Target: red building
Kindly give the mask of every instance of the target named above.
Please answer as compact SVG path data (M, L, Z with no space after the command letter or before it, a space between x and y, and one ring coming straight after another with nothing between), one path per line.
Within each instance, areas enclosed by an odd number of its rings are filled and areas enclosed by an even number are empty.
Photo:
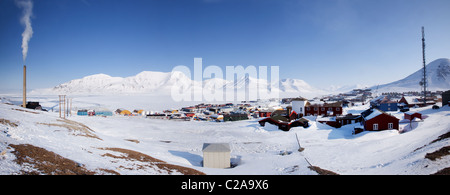
M326 116L337 116L342 115L342 102L330 103L316 104L312 104L308 102L305 106L305 116L314 115L319 116L317 115Z
M273 112L265 111L259 111L258 114L259 117L270 117L272 113Z
M370 109L361 113L363 120L362 122L364 126L364 130L373 131L397 129L399 129L399 119L378 109Z
M409 120L413 120L415 118L421 119L422 121L422 114L420 113L416 113L418 112L414 113L407 112L405 113L404 114L404 118Z
M423 107L424 105L423 98L407 96L403 96L398 102L400 104L410 107L416 107L414 106ZM435 102L434 97L427 97L426 104L427 105L432 105L436 104L436 100Z

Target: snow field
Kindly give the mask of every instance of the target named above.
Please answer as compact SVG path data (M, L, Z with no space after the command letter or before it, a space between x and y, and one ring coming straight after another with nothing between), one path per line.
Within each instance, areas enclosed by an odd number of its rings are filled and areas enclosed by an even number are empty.
M167 172L150 168L136 169L145 163L109 157L107 153L116 156L123 156L123 153L104 149L107 148L123 148L139 152L164 161L168 163L196 169L207 174L267 174L271 175L302 174L318 174L309 168L305 158L313 165L341 174L431 174L450 165L450 159L448 155L436 161L431 161L424 158L426 153L430 153L450 144L449 139L429 144L438 137L450 130L450 120L444 120L450 116L450 108L446 107L434 111L430 107L413 109L429 116L422 122L418 122L417 128L402 134L395 130L375 132L364 132L357 135L350 134L355 124L336 129L312 120L310 128L296 127L287 132L280 131L275 126L268 124L264 127L259 126L258 119L221 123L197 121L176 121L117 116L104 118L100 117L74 116L67 118L88 126L99 139L83 136L83 133L75 132L63 127L43 124L61 124L57 112L40 112L36 114L14 110L20 107L0 103L0 117L18 123L16 128L0 123L0 152L7 150L6 154L0 156L0 174L19 174L20 166L13 162L15 158L7 144L30 144L47 149L81 164L90 170L101 169L110 169L122 174L167 174ZM231 161L237 167L226 169L202 168L202 145L207 142L225 142L231 145ZM103 105L103 102L113 102L106 97L94 96L97 101L88 102L82 99L78 101L79 106L83 101L87 105ZM55 100L47 97L41 97L42 105L50 105ZM363 107L355 107L345 111L356 114ZM304 151L298 153L297 134ZM391 113L399 118L402 113ZM290 155L279 155L286 150Z

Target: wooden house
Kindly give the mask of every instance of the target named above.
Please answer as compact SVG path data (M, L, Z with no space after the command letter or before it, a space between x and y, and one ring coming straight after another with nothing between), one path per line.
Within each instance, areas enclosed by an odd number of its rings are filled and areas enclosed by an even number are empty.
M291 109L297 113L297 114L301 114L303 117L306 113L305 112L305 107L308 102L307 99L303 98L293 98L291 101Z
M328 103L324 103L312 104L309 102L307 102L305 108L305 115L307 116L311 115L320 116L337 116L342 115L342 102Z
M270 124L278 126L278 130L279 129L283 131L288 131L291 129L289 128L301 126L305 128L309 127L309 124L307 119L301 118L297 120L295 120L291 122L286 117L280 116L279 115L277 116L271 117L263 119L259 121L258 121L261 126L265 126L265 123L270 123Z
M378 96L380 97L376 98L370 102L371 107L374 108L378 109L385 112L388 111L397 111L398 109L398 104L396 101L392 101L391 99L386 96Z
M271 111L258 111L258 113L257 113L259 117L270 117L272 113Z
M361 122L364 127L364 130L371 131L388 130L395 129L399 130L399 119L378 109L374 108L375 109L370 109L365 111L361 113L362 118L362 122Z
M362 117L360 115L356 115L348 114L346 116L342 116L336 117L336 121L342 126L350 124L360 123L362 121Z
M259 123L261 126L265 126L266 121L267 122L271 124L279 126L278 127L278 129L285 131L289 131L292 127L302 126L305 128L309 127L309 124L307 119L297 117L299 116L296 112L289 109L287 110L277 110L272 113L270 117L260 120Z
M407 112L405 113L404 114L404 118L411 121L412 120L415 118L417 118L421 120L423 119L422 116L422 114L420 113L415 112L417 113L415 113Z
M342 125L338 122L336 121L336 117L318 117L317 120L317 122L328 125L335 128L340 128Z
M427 105L432 105L436 104L436 102L435 97L427 97L426 104L426 105L424 104L423 99L423 98L415 96L404 96L399 100L398 104L402 106L415 107L423 107ZM444 97L444 96L445 95L441 96ZM450 99L449 100L450 102Z

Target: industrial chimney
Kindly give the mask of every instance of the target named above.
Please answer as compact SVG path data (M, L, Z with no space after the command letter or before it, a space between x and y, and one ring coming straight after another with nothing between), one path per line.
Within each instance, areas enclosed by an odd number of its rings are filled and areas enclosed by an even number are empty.
M24 65L23 68L23 102L22 107L26 108L26 65Z

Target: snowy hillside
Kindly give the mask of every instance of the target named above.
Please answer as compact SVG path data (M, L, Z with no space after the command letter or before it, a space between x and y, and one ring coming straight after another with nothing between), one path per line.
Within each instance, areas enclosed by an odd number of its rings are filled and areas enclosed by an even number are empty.
M426 65L428 86L427 89L433 91L440 90L445 91L450 89L450 59L442 58L434 61ZM378 86L378 92L399 92L416 91L420 91L421 87L419 84L423 77L423 71L424 70L420 69L407 77L398 81ZM375 85L372 89L376 89Z
M78 79L73 80L48 89L39 89L31 92L32 95L49 94L87 95L116 94L129 94L156 93L160 95L170 95L172 86L177 83L193 83L195 82L180 72L167 72L169 73L159 72L145 71L133 76L124 78L120 77L114 77L104 74L97 74ZM311 86L302 80L296 79L284 79L270 83L266 80L245 76L238 79L234 82L216 78L208 79L203 81L204 90L218 90L235 89L239 91L244 90L249 87L254 87L253 89L260 87L280 92L280 97L295 97L299 96L310 97L325 94L324 90L317 89ZM195 92L202 91L195 88Z
M0 174L169 174L267 174L271 175L308 174L317 174L318 170L327 170L340 174L432 174L450 166L450 155L444 151L436 158L432 156L450 145L449 133L450 121L445 119L450 115L449 106L434 111L431 107L419 108L412 108L412 112L420 112L428 117L421 122L413 122L413 129L400 134L395 129L377 132L365 132L355 135L351 133L356 124L348 125L338 129L317 122L310 117L310 128L294 127L288 132L281 131L275 126L268 124L263 128L255 119L242 121L221 123L198 121L178 121L119 116L102 117L73 116L66 119L58 119L58 112L46 112L23 109L17 106L0 103ZM202 143L221 143L231 143L231 162L236 167L227 169L202 168ZM344 109L348 113L357 113L367 109L367 105ZM56 97L50 98L40 100L44 104L54 102ZM298 153L297 136L304 150ZM392 112L394 116L401 118L403 113ZM110 97L104 96L99 102ZM409 128L407 123L401 128ZM310 169L310 163L316 168ZM9 102L5 98L1 102Z

